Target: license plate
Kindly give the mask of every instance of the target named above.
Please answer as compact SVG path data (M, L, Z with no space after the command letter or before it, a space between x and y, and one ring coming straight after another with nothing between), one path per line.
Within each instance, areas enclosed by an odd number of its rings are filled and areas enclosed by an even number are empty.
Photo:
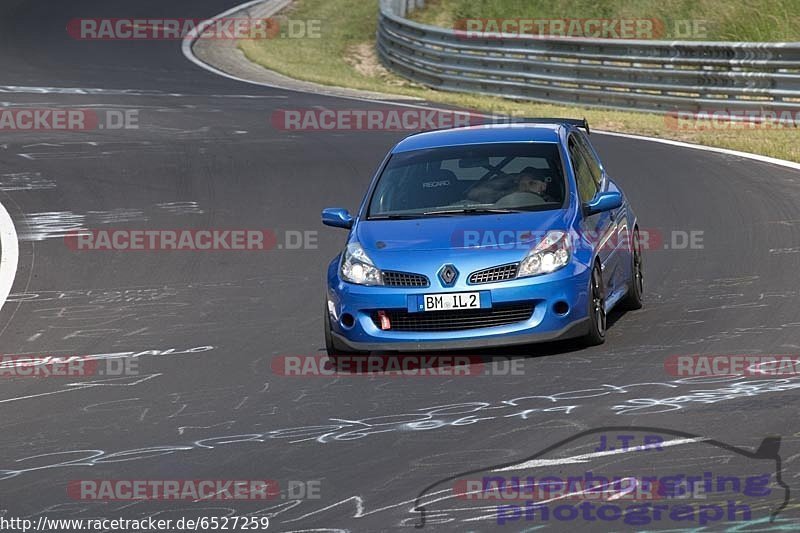
M468 293L460 293L438 294L424 295L423 300L423 311L449 310L468 309L477 309L481 308L480 296L480 292L472 292Z

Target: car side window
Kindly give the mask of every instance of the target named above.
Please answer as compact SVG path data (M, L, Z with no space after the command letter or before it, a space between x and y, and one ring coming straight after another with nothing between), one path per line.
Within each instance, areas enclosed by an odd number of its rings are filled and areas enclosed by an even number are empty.
M575 140L574 135L569 137L568 149L574 172L577 184L579 195L582 202L588 202L595 196L599 189L599 185L595 180L591 172L590 167Z
M594 152L590 146L588 140L580 133L573 135L577 143L579 150L584 156L593 179L599 188L602 181L602 168Z

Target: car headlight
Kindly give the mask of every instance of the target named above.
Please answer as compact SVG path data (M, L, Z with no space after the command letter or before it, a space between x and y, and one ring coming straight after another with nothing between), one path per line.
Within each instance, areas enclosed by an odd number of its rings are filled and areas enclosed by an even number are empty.
M345 281L356 284L365 285L383 285L381 272L373 263L361 246L357 243L349 244L344 252L340 270L340 275Z
M532 276L544 274L553 272L567 265L571 256L571 247L569 235L566 231L549 231L542 241L532 250L528 254L520 264L518 272L518 277Z

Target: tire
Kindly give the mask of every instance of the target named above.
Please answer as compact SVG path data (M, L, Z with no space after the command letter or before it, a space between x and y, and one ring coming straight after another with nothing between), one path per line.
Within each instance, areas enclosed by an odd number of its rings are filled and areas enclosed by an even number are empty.
M630 311L641 309L643 305L642 299L643 289L643 261L638 227L634 231L633 241L632 272L631 278L626 296L620 304L622 309Z
M591 277L589 295L589 331L583 338L584 343L588 346L596 346L605 343L607 322L605 308L605 290L602 277L602 272L599 263L595 263Z
M326 302L324 306L324 318L323 322L326 354L333 360L337 356L355 355L361 352L340 349L336 347L333 337L331 328L330 317Z

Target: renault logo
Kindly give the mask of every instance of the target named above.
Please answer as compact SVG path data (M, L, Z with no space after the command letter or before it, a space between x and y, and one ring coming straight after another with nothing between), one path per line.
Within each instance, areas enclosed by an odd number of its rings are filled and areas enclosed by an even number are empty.
M448 287L454 285L459 273L457 269L451 264L447 264L442 267L439 272L438 275L443 285Z

